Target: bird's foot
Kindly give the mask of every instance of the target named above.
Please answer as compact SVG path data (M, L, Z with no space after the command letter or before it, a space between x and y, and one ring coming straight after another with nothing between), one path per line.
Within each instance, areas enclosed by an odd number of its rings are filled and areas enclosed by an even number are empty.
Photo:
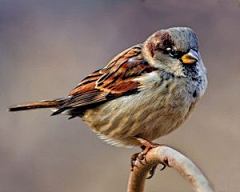
M159 165L157 164L153 166L149 172L149 177L148 175L147 179L151 179L154 175L157 167ZM166 168L166 164L162 163L160 163L162 166L163 167L159 170L161 171L165 169Z
M146 165L147 164L143 162L146 162L146 155L151 149L159 146L159 144L156 144L139 137L135 137L136 140L141 144L142 152L138 153L132 155L131 160L131 171L133 171L133 170L136 165L136 161L139 161L142 165ZM157 165L155 165L155 167L154 165L150 171L149 170L149 175L147 179L153 178L152 177L154 174L157 167ZM162 171L165 167L162 169L161 169Z
M150 141L148 141L144 139L139 137L135 137L135 138L141 145L142 153L141 151L138 155L138 159L140 160L144 160L146 155L151 149L159 146L159 144L153 143Z

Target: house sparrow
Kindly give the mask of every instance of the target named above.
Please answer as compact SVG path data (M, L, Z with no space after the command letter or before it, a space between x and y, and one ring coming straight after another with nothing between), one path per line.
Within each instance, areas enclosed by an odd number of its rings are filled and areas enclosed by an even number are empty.
M156 139L173 131L181 125L191 114L196 104L203 95L207 86L206 70L198 49L198 40L193 30L185 27L174 27L172 28L159 30L146 39L144 43L136 45L123 51L111 60L107 66L94 72L82 80L75 89L71 90L67 97L58 99L13 106L8 111L17 111L41 108L53 108L54 111L52 115L65 114L70 116L70 118L79 117L84 121L102 138L109 143L118 146L146 146L142 148L148 149L153 146L151 141Z

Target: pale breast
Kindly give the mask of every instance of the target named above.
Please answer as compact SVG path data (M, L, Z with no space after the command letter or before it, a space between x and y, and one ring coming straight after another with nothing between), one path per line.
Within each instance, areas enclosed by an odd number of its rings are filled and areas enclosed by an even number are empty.
M174 130L185 121L194 107L198 97L193 95L195 87L193 86L186 86L186 81L177 79L171 82L167 81L163 83L159 86L144 90L134 95L124 96L108 102L94 109L87 110L83 118L89 125L96 132L109 143L116 145L138 145L132 137L139 136L148 140L153 140L161 136L168 134Z

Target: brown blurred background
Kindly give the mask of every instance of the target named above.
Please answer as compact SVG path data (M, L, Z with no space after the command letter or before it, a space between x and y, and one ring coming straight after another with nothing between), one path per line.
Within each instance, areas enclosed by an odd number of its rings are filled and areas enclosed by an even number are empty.
M238 0L208 0L201 1L179 0L133 0L129 1L111 0L61 0L57 1L51 0L0 0L0 177L0 192L61 192L72 191L93 192L97 191L106 192L122 192L126 190L130 166L130 156L141 150L137 148L129 149L113 147L104 143L79 119L67 120L66 116L50 117L51 112L47 110L17 113L6 113L8 105L64 96L83 78L91 72L105 65L116 54L126 48L143 41L152 33L159 29L174 26L188 26L196 30L200 43L200 51L208 69L209 85L207 92L191 119L175 132L156 141L167 144L178 149L192 159L204 172L210 180L217 191L224 192L236 192L240 190L240 86L240 9ZM163 191L174 192L179 191L190 192L191 188L188 184L175 170L169 168L162 172L157 171L153 179L147 181L146 191L150 192Z

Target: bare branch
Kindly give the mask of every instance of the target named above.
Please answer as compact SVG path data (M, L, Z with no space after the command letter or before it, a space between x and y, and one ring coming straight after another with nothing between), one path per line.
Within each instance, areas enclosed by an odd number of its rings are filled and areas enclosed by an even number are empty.
M185 156L179 152L167 146L161 146L151 149L147 154L144 163L144 165L137 161L135 166L133 170L130 174L128 186L128 192L143 192L146 179L148 173L154 165L159 164L164 164L168 166L176 169L183 177L189 181L193 188L194 192L213 192L213 189L204 175L194 163L189 159Z

